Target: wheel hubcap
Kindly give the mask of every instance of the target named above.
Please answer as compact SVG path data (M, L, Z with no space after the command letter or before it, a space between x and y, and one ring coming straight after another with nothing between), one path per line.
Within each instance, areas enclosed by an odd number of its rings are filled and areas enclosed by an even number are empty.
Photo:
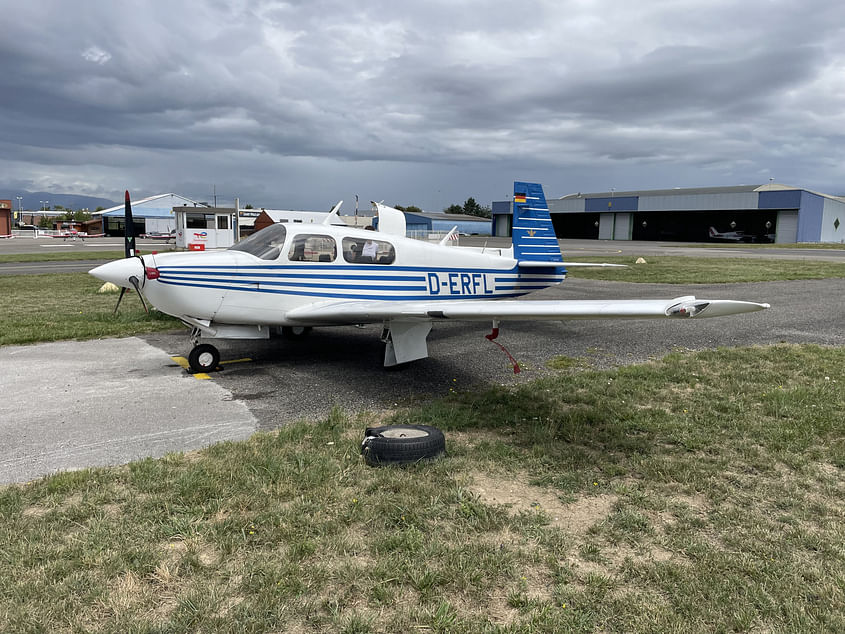
M382 437L391 438L421 438L429 435L426 431L414 429L406 429L390 429L381 434Z
M212 364L213 360L213 354L206 352L201 354L200 354L198 358L198 362L204 367L208 367Z

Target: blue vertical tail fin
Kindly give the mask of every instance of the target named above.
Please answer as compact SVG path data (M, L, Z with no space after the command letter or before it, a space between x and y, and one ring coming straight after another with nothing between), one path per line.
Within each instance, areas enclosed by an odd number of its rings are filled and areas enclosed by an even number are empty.
M513 217L512 239L515 259L521 263L526 262L536 263L549 262L551 266L562 263L562 256L552 223L542 186L537 183L514 182Z

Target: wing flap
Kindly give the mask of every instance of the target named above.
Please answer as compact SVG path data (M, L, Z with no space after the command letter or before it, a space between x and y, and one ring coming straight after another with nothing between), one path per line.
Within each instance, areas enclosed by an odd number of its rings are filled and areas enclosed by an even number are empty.
M464 321L515 320L621 319L715 317L752 312L769 308L769 304L732 300L709 300L686 296L671 299L603 300L532 300L522 301L464 300L391 302L387 301L345 301L314 304L289 311L285 318L293 322L312 325L372 323L390 319L404 321L444 319L452 319Z

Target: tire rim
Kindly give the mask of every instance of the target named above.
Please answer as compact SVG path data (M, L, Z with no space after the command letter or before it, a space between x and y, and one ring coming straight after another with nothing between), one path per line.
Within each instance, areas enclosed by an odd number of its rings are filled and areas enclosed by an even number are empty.
M198 356L198 363L204 368L210 367L213 362L214 357L212 353L208 352L204 352Z
M418 438L425 437L429 435L428 431L409 428L400 428L398 429L389 429L379 435L386 438Z

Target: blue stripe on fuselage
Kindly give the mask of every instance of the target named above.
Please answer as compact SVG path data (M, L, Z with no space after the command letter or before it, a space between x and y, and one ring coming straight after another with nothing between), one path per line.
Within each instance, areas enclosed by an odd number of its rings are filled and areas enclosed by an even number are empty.
M347 294L311 291L302 291L262 288L247 288L236 286L230 286L222 284L202 284L171 281L159 277L158 282L169 285L257 293L263 293L332 298L352 300L404 301L425 300L433 299L432 295L367 295L358 293ZM458 299L477 299L482 296L474 295L446 295L438 299ZM495 298L505 298L522 296L525 292L518 293L496 294Z
M396 301L405 301L411 299L460 299L513 297L560 283L565 277L563 266L551 264L548 269L527 271L516 266L510 269L493 269L376 265L345 265L314 263L307 265L185 266L159 266L160 282L170 285L237 291L351 299L370 299ZM360 291L381 291L379 295L361 294ZM384 275L377 273L382 266L389 266ZM389 284L372 284L372 282L389 282ZM357 275L363 271L370 275ZM350 293L335 292L345 290ZM410 275L395 274L404 272Z

